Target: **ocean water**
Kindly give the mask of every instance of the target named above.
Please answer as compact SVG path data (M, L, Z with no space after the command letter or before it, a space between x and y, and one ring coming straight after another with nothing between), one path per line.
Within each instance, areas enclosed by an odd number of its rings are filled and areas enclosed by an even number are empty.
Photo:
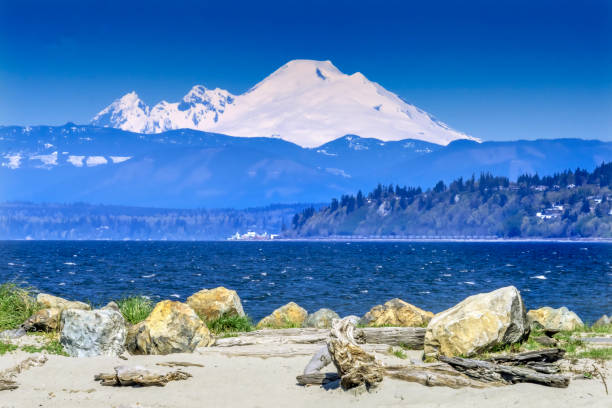
M42 291L71 299L89 301L97 305L132 294L144 294L155 300L168 299L183 300L200 289L224 286L238 291L246 311L255 321L290 301L294 301L311 312L323 307L331 308L341 315L355 314L361 316L373 306L397 297L427 310L438 312L450 307L468 296L510 285L519 288L528 308L567 306L589 323L612 311L612 243L513 243L329 242L163 242L0 241L0 282L13 281L30 285Z

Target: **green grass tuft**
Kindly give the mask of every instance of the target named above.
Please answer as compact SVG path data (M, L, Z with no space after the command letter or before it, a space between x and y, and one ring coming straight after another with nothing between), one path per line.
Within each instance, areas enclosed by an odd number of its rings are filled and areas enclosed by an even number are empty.
M11 352L17 349L17 346L9 343L7 343L0 341L0 355L2 355L8 352Z
M599 359L604 360L612 360L612 347L608 348L595 348L577 353L576 357L581 358Z
M57 340L52 340L44 345L39 347L31 345L25 345L21 347L21 351L22 350L29 353L36 353L40 352L45 351L50 354L65 356L68 356L60 342Z
M249 332L255 329L251 320L248 316L240 316L233 314L227 314L213 320L205 321L210 331L217 335L221 334L225 335L238 332Z
M131 324L136 324L146 319L154 308L153 302L149 299L143 296L130 296L122 299L117 302L120 310L126 321Z
M13 283L5 283L0 286L0 331L18 328L19 326L40 308L36 301L32 295L32 289L20 286Z
M405 359L407 358L407 354L401 349L396 349L392 347L389 347L388 352L393 355L401 359Z

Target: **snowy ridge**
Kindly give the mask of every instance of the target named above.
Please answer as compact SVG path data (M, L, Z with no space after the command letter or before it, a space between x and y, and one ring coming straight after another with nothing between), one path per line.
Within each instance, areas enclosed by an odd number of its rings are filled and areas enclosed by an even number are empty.
M93 118L92 125L111 127L141 133L160 133L168 130L186 128L222 133L233 136L281 138L304 147L316 147L348 134L388 141L395 141L409 138L445 145L456 139L476 139L451 128L415 106L408 103L358 72L351 75L344 74L329 61L295 60L284 65L245 93L237 96L219 88L212 90L196 84L180 102L172 103L163 101L150 108L132 92L115 101Z

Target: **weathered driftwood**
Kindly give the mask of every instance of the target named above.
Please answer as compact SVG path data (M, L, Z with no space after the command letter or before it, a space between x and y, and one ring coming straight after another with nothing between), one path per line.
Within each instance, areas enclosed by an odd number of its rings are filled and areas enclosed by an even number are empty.
M410 382L415 382L427 386L444 386L457 389L465 387L480 388L503 385L502 383L488 382L479 381L472 378L453 369L450 365L441 363L424 365L405 365L389 366L385 367L385 375L393 378Z
M332 363L332 358L329 351L327 346L324 346L313 356L307 365L304 370L304 375L315 374L319 373L323 368Z
M357 345L354 336L355 327L351 319L346 318L341 320L334 320L332 324L331 337L327 344L327 346L331 359L337 370L341 378L340 383L345 390L363 385L368 389L375 387L383 380L383 371L382 367L373 355L369 354Z
M155 364L159 366L172 367L204 367L204 365L195 363L187 362L177 362L171 361L173 362L165 362L157 363Z
M114 367L115 373L100 373L93 378L97 381L100 381L101 385L108 386L164 386L171 381L185 380L191 377L191 374L179 370L164 374L152 371L140 366L129 367L125 366Z
M32 356L22 361L18 364L10 368L4 370L0 372L0 391L5 390L12 390L18 388L18 385L15 379L18 374L33 367L41 366L46 363L48 359L46 355L42 354Z
M364 338L364 342L370 344L385 344L393 346L402 346L417 350L424 348L424 340L426 329L418 327L377 327L375 328L364 328L356 330L356 338L359 343L359 338Z
M529 368L496 364L489 361L484 361L454 357L439 356L440 360L450 365L455 369L478 381L499 383L506 384L512 384L522 382L526 382L555 387L564 388L569 385L569 378L562 375L541 373Z
M545 349L526 352L515 354L511 354L499 355L491 357L486 360L495 363L500 363L506 365L524 365L528 363L552 363L562 359L565 354L565 350L557 348L548 348L550 349Z
M332 372L326 373L322 373L318 372L314 373L299 375L296 377L297 381L300 385L324 385L337 380L341 377L336 373Z
M218 338L213 346L222 347L245 346L265 344L324 344L330 339L330 331L326 329L302 328L292 329L260 330L246 333L240 333L237 337ZM393 346L402 346L414 349L423 349L425 332L425 328L407 327L377 327L375 328L359 328L354 330L354 337L357 344L385 344Z

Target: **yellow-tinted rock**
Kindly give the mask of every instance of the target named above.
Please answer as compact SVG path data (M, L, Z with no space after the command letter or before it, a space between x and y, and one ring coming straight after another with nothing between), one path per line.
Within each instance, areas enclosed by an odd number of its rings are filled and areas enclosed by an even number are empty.
M265 317L257 324L257 328L274 328L297 327L301 327L306 319L308 314L306 310L293 302L291 302L277 309L270 315Z
M570 331L575 329L584 325L581 319L573 312L564 307L558 309L554 309L550 307L544 307L534 310L530 310L527 314L527 318L532 329L538 329L562 331Z
M76 301L69 301L65 299L48 294L41 293L37 295L36 300L38 304L44 308L57 308L62 310L69 309L91 310L91 307L87 304L82 302Z
M214 341L208 329L192 308L185 304L177 301L165 300L157 304L147 319L129 328L126 343L129 352L133 354L163 354L193 352L196 347L210 346Z
M27 331L41 331L50 332L58 330L60 327L61 309L57 308L49 308L45 309L42 309L36 312L21 325Z
M425 337L424 352L426 358L436 358L440 355L451 356L463 355L468 356L489 350L496 346L510 344L521 341L529 334L529 330L524 305L519 292L515 287L510 286L487 293L471 296L449 309L435 315L428 325Z
M361 323L371 326L389 326L412 327L418 327L426 325L435 315L431 312L423 310L400 299L395 298L387 302L383 305L379 305L375 306L361 319Z
M223 287L218 287L213 289L204 289L194 294L187 299L187 304L198 313L199 316L206 320L213 320L225 315L233 315L244 316L245 314L239 297L236 291L227 289Z

